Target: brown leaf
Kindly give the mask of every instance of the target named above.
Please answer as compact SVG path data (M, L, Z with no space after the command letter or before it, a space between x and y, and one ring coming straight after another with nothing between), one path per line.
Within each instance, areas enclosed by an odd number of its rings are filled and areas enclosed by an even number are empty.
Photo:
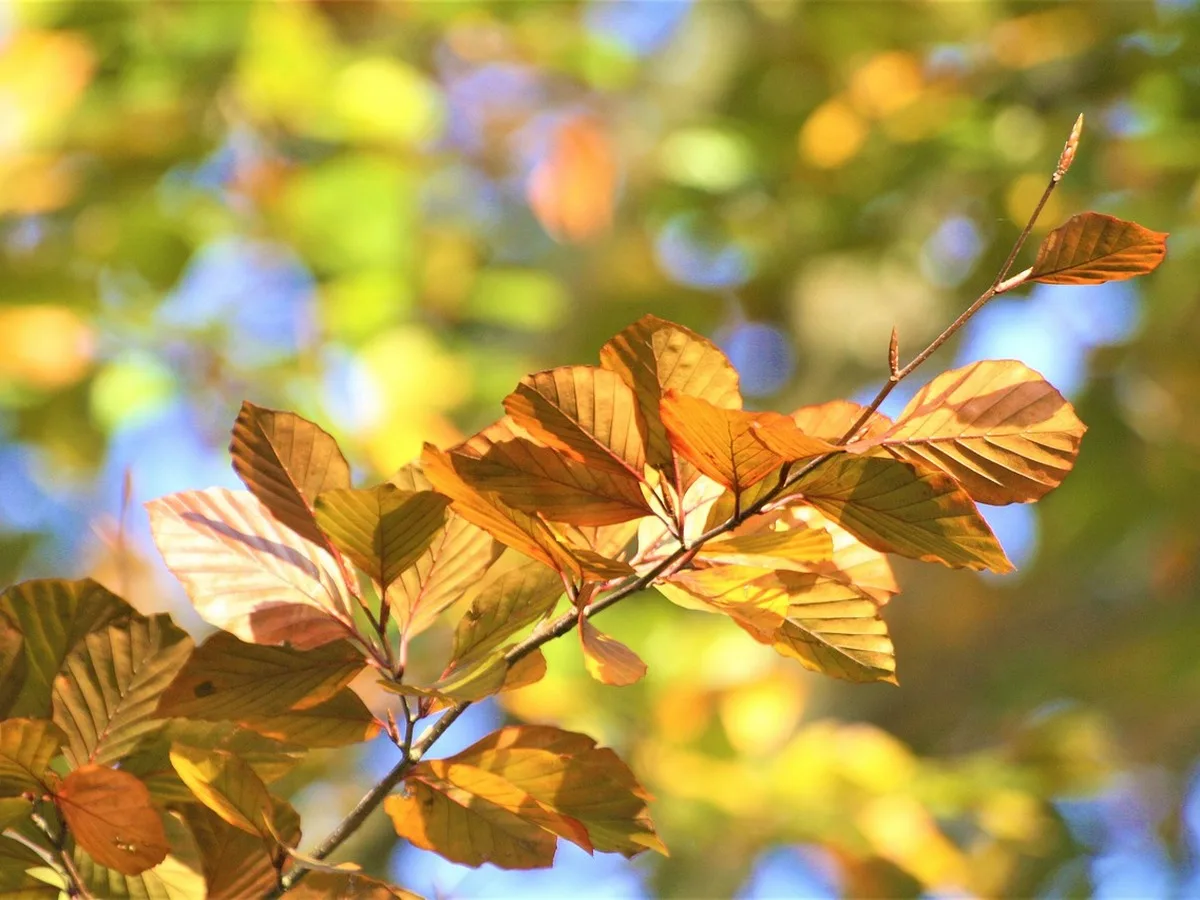
M586 668L593 678L602 683L617 686L623 686L635 683L646 675L647 666L628 646L601 632L585 616L580 616L578 629Z
M159 813L153 806L146 786L134 775L102 766L89 764L70 772L59 786L54 798L76 842L98 863L126 875L136 875L162 862L170 849Z
M169 812L161 816L170 850L163 861L138 875L125 875L97 863L78 844L74 849L74 864L87 891L94 897L110 900L202 900L208 897L199 850L191 833L179 813Z
M400 574L422 556L445 523L448 499L431 491L404 492L388 482L365 490L337 489L323 492L316 498L315 513L317 524L339 550L348 556L352 562L369 575L384 592Z
M526 193L530 208L548 234L556 240L577 243L585 241L607 230L611 224L615 202L618 172L615 148L600 122L589 114L569 116L559 123L552 134L548 150L530 173Z
M590 465L560 451L539 445L523 436L525 432L506 417L450 451L451 458L458 473L476 489L496 493L505 504L530 514L540 514L545 520L595 526L624 522L651 514L652 510L643 494L639 477L622 467Z
M306 540L328 548L327 539L318 527L313 514L313 504L322 491L351 487L350 469L333 437L315 424L291 412L266 409L244 401L234 426L230 450L235 471L250 491L278 521Z
M802 478L794 488L806 501L873 549L954 566L1005 573L1014 569L969 496L950 476L899 460L841 455L829 460Z
M881 446L900 459L922 462L950 474L976 501L996 505L1035 501L1060 484L1074 464L1085 428L1070 403L1037 373L1017 361L983 361L939 375L918 392L889 430L851 446L855 452Z
M307 650L355 634L348 591L339 566L327 550L284 527L249 492L214 489L173 494L147 503L152 533L168 568L180 579L198 613L209 622L251 643L284 644Z
M273 863L274 842L265 842L258 834L253 835L230 825L206 807L193 803L184 807L184 813L201 853L203 869L208 888L208 900L243 900L267 895L276 885L278 874ZM274 833L287 845L293 846L299 842L301 834L299 818L293 808L283 800L273 798L272 820Z
M257 715L270 715L317 705L335 695L366 666L361 652L342 640L309 651L249 644L228 633L217 632L197 648L174 680L163 692L157 708L157 715L209 720L237 720Z
M1157 268L1165 256L1167 233L1154 232L1135 223L1093 212L1086 212L1075 216L1047 235L1040 247L1028 280L1054 284L1094 284L1127 279L1148 273Z

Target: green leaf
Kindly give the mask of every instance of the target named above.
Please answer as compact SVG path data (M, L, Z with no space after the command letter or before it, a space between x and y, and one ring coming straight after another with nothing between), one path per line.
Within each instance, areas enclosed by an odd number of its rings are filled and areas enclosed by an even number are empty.
M46 791L46 778L51 760L59 754L66 740L65 736L53 722L47 720L29 719L7 719L0 722L0 797L17 797L28 790L40 794Z
M324 492L317 497L315 509L318 525L334 544L385 591L399 575L425 553L433 539L445 523L448 499L430 491L410 493L401 491L389 482L365 490L339 489Z
M308 541L328 547L327 539L319 528L313 514L313 504L322 491L351 487L350 468L333 437L315 424L291 412L266 409L244 401L234 426L230 450L235 471L250 491L278 521Z
M840 455L815 468L794 486L802 498L873 549L946 565L1005 573L1014 569L967 493L953 479L939 471L920 468L896 459Z
M90 579L76 580L47 579L26 582L13 586L0 595L0 610L19 630L23 637L25 681L6 715L47 718L51 711L52 684L68 655L87 634L102 629L110 623L132 617L136 614L126 602Z
M62 675L55 682L53 697L54 720L67 737L66 757L73 768L92 763L108 765L121 761L144 738L162 728L162 721L153 716L160 695L184 664L192 648L192 640L163 614L149 619L137 618L89 634L65 662Z
M1158 267L1165 255L1167 234L1151 231L1138 224L1093 212L1085 212L1071 218L1063 225L1049 233L1040 246L1028 280L1054 284L1099 284L1111 281L1124 280L1151 272Z
M238 720L257 715L271 715L319 704L335 695L366 666L362 654L347 642L339 641L306 651L247 643L228 633L217 632L197 648L174 680L163 693L157 711L159 716L176 716L210 720Z

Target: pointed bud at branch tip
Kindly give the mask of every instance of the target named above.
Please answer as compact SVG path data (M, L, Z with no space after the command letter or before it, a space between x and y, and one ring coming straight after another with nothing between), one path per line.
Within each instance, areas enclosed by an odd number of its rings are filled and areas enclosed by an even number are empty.
M1075 157L1081 135L1084 119L1082 112L1077 118L1059 160L1055 173L1055 180L1060 180L1068 171Z
M899 372L898 353L898 330L896 326L893 326L889 343L888 358L889 370L892 376L896 376Z

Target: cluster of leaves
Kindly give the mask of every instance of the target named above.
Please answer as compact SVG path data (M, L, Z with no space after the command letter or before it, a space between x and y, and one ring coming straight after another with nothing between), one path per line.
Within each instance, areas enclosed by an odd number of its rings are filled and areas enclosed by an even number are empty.
M599 366L568 366L530 375L505 399L506 416L446 452L427 445L421 459L371 488L353 488L349 466L331 435L297 415L244 404L233 430L231 457L246 490L213 489L175 494L148 504L154 540L201 616L222 630L198 647L165 616L145 617L96 582L51 580L19 584L0 596L0 695L0 888L30 896L238 897L271 894L394 896L402 891L322 860L381 803L401 837L462 864L528 868L551 865L559 837L592 852L666 852L647 811L648 797L623 761L588 737L549 726L507 725L451 758L424 760L427 751L470 703L538 680L546 670L541 645L575 630L589 673L607 685L633 684L647 671L636 651L598 630L590 616L648 586L684 607L726 615L754 639L811 669L856 682L895 681L894 649L879 611L897 591L886 553L1000 574L1013 568L975 505L1034 502L1059 484L1075 463L1084 427L1059 391L1018 361L985 361L944 373L924 386L895 420L845 400L804 407L789 415L743 410L737 373L716 345L683 327L647 315L603 345ZM402 750L402 760L312 857L299 853L300 823L292 807L269 788L313 748L346 746L382 732ZM1151 271L1163 256L1165 235L1089 212L1048 235L1032 268L1005 282L1098 283ZM445 620L455 622L440 672L420 674L408 666L410 642ZM368 709L361 684L381 686L395 702ZM920 360L901 371L892 350L892 385Z

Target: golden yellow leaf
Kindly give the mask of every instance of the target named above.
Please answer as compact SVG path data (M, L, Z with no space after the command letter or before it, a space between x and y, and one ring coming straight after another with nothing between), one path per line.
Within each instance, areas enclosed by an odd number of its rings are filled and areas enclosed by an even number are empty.
M97 765L90 764L71 771L59 786L54 798L75 841L98 863L126 875L137 875L162 862L167 855L169 847L161 818L151 802L149 791L139 779L128 773Z
M847 432L860 418L866 407L850 401L838 399L819 404L806 406L794 411L790 416L796 424L805 434L832 442L838 442L847 437ZM867 422L864 437L870 437L885 430L892 424L886 415L873 411Z
M762 530L739 534L707 542L695 558L709 562L750 566L766 569L794 569L811 572L813 564L830 559L833 552L833 539L825 530L800 524L780 531Z
M580 616L578 627L585 666L594 679L605 684L620 686L632 684L641 679L647 671L646 665L631 648L601 632L586 617Z
M1056 284L1097 284L1131 278L1154 271L1165 257L1167 234L1153 231L1135 223L1093 212L1086 212L1075 216L1047 235L1039 249L1028 280Z
M228 751L200 749L178 744L171 747L170 760L175 770L197 799L231 825L244 831L266 839L272 836L273 803L269 791L250 766L234 754Z
M239 724L258 733L276 740L310 748L343 746L370 740L380 732L381 726L356 693L349 688L344 688L316 705L307 705L276 713L257 713L239 718Z
M67 739L55 723L49 720L19 719L0 720L0 797L18 797L27 791L33 791L39 794L46 791L46 779L50 762L60 751Z

